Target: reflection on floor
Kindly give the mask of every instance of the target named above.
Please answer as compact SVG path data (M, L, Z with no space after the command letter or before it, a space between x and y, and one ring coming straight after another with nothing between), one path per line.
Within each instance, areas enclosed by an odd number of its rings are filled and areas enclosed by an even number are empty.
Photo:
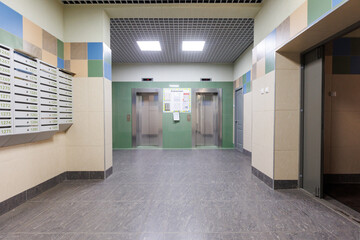
M360 228L299 190L291 190L273 191L251 174L251 167L249 158L234 150L125 150L114 152L114 175L105 181L67 181L42 194L12 211L0 217L0 239L10 239L43 240L48 239L75 240L95 240L99 239L116 240L195 240L282 239L347 239L360 239Z
M326 194L349 207L360 213L360 184L327 184L326 189Z

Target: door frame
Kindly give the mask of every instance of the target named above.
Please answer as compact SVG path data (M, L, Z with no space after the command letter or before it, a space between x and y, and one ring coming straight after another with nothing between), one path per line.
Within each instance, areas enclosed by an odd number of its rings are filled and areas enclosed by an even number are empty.
M235 101L234 108L234 144L235 150L239 150L240 152L244 152L244 99L243 86L236 88L234 92L234 103ZM242 150L237 149L236 146L236 128L236 111L237 107L236 98L236 92L242 90L242 94L243 102L242 100L243 105L243 109L242 107L243 112L242 117L243 115L243 132L242 136L243 144Z
M137 147L137 119L136 98L137 94L142 93L156 93L158 94L159 104L158 103L159 111L159 142L158 147L162 147L163 143L163 139L162 116L163 95L163 92L161 88L132 88L132 147L135 148Z
M219 128L218 135L218 143L217 147L222 147L222 89L220 88L196 88L192 89L192 147L195 148L196 146L196 121L197 105L196 94L199 93L213 93L217 94L218 98L218 130Z
M305 141L304 132L305 127L304 124L305 120L304 119L305 92L305 55L317 49L318 53L322 59L322 78L321 80L322 84L321 97L322 101L321 106L321 150L320 148L321 153L320 180L320 187L317 198L323 198L324 188L323 184L324 166L324 115L325 93L325 52L324 44L310 49L302 53L301 54L301 88L300 97L301 95L300 104L300 149L299 153L300 157L299 166L299 187L306 191L304 188L304 139Z

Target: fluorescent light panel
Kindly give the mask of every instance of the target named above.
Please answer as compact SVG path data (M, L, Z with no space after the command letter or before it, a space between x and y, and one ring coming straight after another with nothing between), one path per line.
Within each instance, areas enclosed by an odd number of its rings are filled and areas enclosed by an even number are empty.
M203 51L204 45L205 45L205 41L183 41L182 44L182 51Z
M160 42L158 41L137 41L137 43L139 47L141 50L142 51L161 51L161 49Z

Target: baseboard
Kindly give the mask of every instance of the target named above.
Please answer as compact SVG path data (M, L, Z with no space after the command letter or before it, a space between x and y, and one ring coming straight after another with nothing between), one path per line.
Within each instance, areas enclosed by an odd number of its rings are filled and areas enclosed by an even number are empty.
M64 181L66 177L65 173L62 173L46 181L35 186L16 195L0 203L0 215L4 214L4 213L8 212L22 204L31 199L51 188Z
M251 157L252 156L252 152L249 151L245 149L243 149L243 154Z
M354 183L359 184L360 182L360 174L324 174L324 183L337 184L347 184Z
M67 172L66 173L66 179L69 180L82 180L99 179L105 179L105 172L103 171L69 171Z
M272 188L277 189L294 189L298 188L298 180L274 180L273 186L275 186Z
M260 171L254 167L252 165L252 174L254 175L262 181L267 185L272 188L273 188L273 179L272 179L268 176Z
M267 185L273 189L277 190L278 189L294 189L298 188L298 180L275 180L271 178L254 167L252 165L252 174L254 175L262 181Z
M49 189L54 187L58 184L66 180L76 180L85 179L89 180L92 179L104 179L109 177L113 172L113 168L111 167L105 171L70 171L62 173L44 182L37 185L14 196L0 203L0 215L4 214L8 212L29 200L35 197Z
M106 178L110 177L113 173L113 167L111 167L105 171L105 178Z

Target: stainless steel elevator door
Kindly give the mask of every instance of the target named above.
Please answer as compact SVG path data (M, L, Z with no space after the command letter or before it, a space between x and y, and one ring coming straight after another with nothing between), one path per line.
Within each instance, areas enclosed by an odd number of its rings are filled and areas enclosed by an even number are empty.
M136 133L137 131L136 142L137 146L159 146L159 98L157 93L137 93L136 100L136 108L137 120Z
M197 103L196 110L197 108L196 115L196 142L195 146L218 146L218 137L219 131L218 126L219 116L218 111L219 113L218 106L218 95L214 93L196 93L196 105Z

